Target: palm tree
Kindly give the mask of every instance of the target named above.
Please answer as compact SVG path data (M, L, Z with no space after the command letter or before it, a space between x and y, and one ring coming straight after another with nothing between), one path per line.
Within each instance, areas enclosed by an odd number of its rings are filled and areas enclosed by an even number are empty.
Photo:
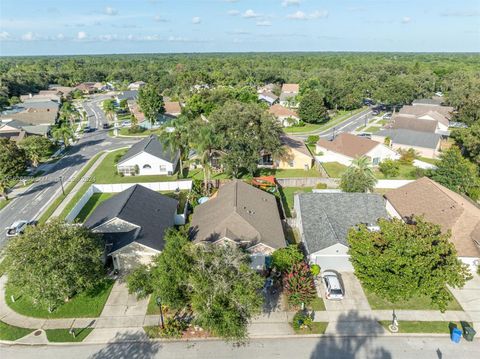
M351 164L347 169L342 176L340 186L341 189L346 192L364 192L373 191L374 187L377 182L375 175L370 165L370 159L365 156L361 156L361 157L354 159Z
M71 126L74 126L75 122L78 117L78 112L76 108L69 102L64 102L62 105L60 112L60 118L70 122Z
M52 135L55 140L63 140L66 148L67 146L68 148L70 139L74 139L74 131L67 123L63 122L58 126L56 127L52 130Z
M174 120L170 127L173 129L169 131L162 131L160 135L160 140L162 144L169 147L173 153L178 150L180 151L179 162L180 169L178 175L178 176L183 175L183 163L189 143L188 138L189 136L188 131L188 127L186 124L186 118L182 116Z
M111 122L113 122L114 117L115 113L115 108L114 101L110 99L111 100L105 100L103 103L103 109L105 113Z
M195 148L199 157L203 169L204 175L204 181L205 191L206 191L210 177L211 173L211 162L213 150L215 149L215 145L217 142L217 138L215 134L210 126L202 126L195 135Z

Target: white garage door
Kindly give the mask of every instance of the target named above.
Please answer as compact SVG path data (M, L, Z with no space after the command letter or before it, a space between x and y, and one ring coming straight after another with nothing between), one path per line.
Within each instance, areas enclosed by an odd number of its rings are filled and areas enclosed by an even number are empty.
M339 272L353 272L353 266L349 260L349 256L313 256L312 261L320 266L322 271L324 270L331 269L335 270Z

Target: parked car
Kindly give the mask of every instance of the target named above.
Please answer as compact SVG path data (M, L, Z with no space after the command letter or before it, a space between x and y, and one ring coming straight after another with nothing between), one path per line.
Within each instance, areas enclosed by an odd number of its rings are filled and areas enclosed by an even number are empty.
M356 135L359 137L363 137L371 139L372 135L371 133L363 132Z
M123 121L121 125L123 127L131 127L131 121Z
M84 133L87 133L94 132L96 129L89 126L86 126L83 130Z
M19 220L14 222L11 226L6 228L6 234L9 238L10 237L16 236L24 232L25 228L30 224L30 222L26 220Z
M107 123L104 123L102 126L103 129L109 129L110 127L111 126Z
M323 279L326 290L325 297L330 300L340 300L344 298L344 290L341 283L339 278L336 272L327 270L323 272Z
M385 119L391 119L392 115L392 113L390 112L388 113L387 113L382 117Z

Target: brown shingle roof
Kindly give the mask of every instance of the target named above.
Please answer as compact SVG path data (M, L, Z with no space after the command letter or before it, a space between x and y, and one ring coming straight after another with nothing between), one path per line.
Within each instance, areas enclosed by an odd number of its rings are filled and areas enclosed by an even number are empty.
M406 115L398 114L392 117L392 125L391 127L396 129L398 128L407 129L415 131L428 132L435 133L437 126L437 121L425 120L418 119L416 116L410 115Z
M190 230L191 236L197 244L203 241L214 242L225 237L238 242L248 242L248 246L262 243L275 249L285 247L285 239L275 197L268 193L238 180L235 180L221 186L216 196L203 204L196 207L192 219Z
M179 102L165 102L164 104L165 112L166 114L177 115L181 113L181 107Z
M362 137L361 137L346 133L340 133L333 141L329 141L324 139L320 139L317 143L317 145L334 152L339 153L352 158L363 156L378 145L381 143Z
M452 116L453 111L454 111L453 107L447 106L442 106L426 105L416 106L406 105L401 108L399 112L401 114L408 114L412 115L421 116L431 111L437 112L443 116L448 120L450 120Z
M298 93L299 91L299 84L286 84L288 83L282 85L282 87L281 92L284 93L290 93L288 92L294 93Z
M452 235L451 241L455 246L459 256L472 257L476 257L480 256L480 251L475 245L474 240L480 241L480 209L460 195L437 183L425 177L401 187L387 192L385 196L399 214L403 217L408 217L414 215L420 216L423 215L426 220L436 224L440 225L443 231L452 230Z
M58 113L57 111L34 111L29 110L20 112L6 115L2 115L0 118L3 119L8 119L17 120L33 125L46 124L50 125L55 123Z
M303 141L300 139L293 136L290 136L285 134L281 136L281 141L283 145L293 150L297 151L306 155L310 157L313 157Z
M294 111L279 104L275 104L269 108L268 112L276 117L291 117L298 118L296 111Z

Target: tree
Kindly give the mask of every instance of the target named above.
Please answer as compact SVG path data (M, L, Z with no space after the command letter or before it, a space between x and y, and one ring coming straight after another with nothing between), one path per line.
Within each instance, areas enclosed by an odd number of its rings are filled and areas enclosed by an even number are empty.
M248 336L247 327L252 317L260 313L263 301L260 291L263 285L263 278L250 268L248 255L244 253L234 246L226 246L208 245L197 247L194 254L196 265L190 276L190 285L192 289L191 300L191 306L196 316L196 322L205 329L215 336L235 340L242 340Z
M416 157L418 157L418 155L416 151L412 148L407 149L409 150L402 149L398 149L398 154L399 152L400 156L399 162L406 165L412 165Z
M322 123L328 121L329 117L327 109L324 103L324 99L322 95L316 91L310 91L304 94L300 103L298 112L301 120L308 123Z
M178 176L183 176L183 162L187 153L189 142L188 137L190 128L187 124L187 119L183 115L172 121L171 127L173 127L173 131L163 131L160 135L160 140L165 146L169 147L173 154L178 150L180 154L179 159L179 171Z
M387 178L399 176L400 168L399 162L391 159L386 159L379 164L379 169L382 174Z
M436 164L437 168L429 172L429 177L439 183L456 192L467 194L474 200L478 199L479 195L480 180L477 174L477 167L467 159L462 156L460 150L454 146L449 149L440 155L440 159Z
M8 282L18 288L22 295L31 299L40 306L46 307L51 311L73 296L92 289L104 278L104 268L101 260L104 248L102 241L98 236L81 226L70 225L56 219L46 224L41 224L36 227L28 227L23 234L8 243L6 251Z
M44 137L38 136L29 136L20 142L20 146L25 152L27 157L31 162L34 167L37 167L41 159L48 156L51 152L52 148L52 142L48 139Z
M102 104L103 110L107 116L107 117L112 123L114 121L114 117L116 112L115 109L115 101L112 99L106 99Z
M153 85L148 84L139 90L138 103L141 110L144 114L146 118L150 121L153 126L157 120L157 116L165 112L163 98L158 91Z
M61 121L67 122L68 121L72 127L74 126L75 122L79 115L77 109L73 106L71 102L67 101L62 104L62 105L60 109L60 117Z
M53 138L57 141L63 141L63 142L65 146L66 147L70 146L70 140L76 139L75 138L74 132L73 130L67 123L63 122L61 122L61 123L52 129L52 134Z
M317 296L313 278L313 276L308 265L303 261L293 265L288 272L284 275L283 284L289 303L296 306L300 306L302 303L306 305L310 303Z
M18 147L15 142L5 138L0 138L0 192L5 199L8 199L7 190L9 183L17 177L22 175L26 169L26 165L27 159L24 150Z
M464 129L459 129L452 131L452 136L455 140L461 147L466 157L473 161L476 164L480 172L480 121L477 121L468 128Z
M304 258L303 253L299 249L297 245L290 245L286 247L278 249L273 253L272 257L272 261L273 267L281 272L285 272L291 269L293 265L301 262Z
M344 173L341 178L340 187L344 192L362 192L373 191L377 180L370 166L370 161L367 156L362 156L352 161L352 163L347 169Z
M258 104L234 102L227 102L224 106L212 112L208 119L214 133L218 135L218 149L226 153L222 158L226 171L234 177L238 177L242 168L246 170L253 175L257 169L258 160L261 152L270 154L274 157L280 157L285 153L281 143L280 138L282 131L277 122Z
M349 252L356 275L366 289L393 303L400 300L407 300L417 296L427 297L444 312L451 297L446 285L460 289L471 276L467 267L458 259L454 245L449 240L451 233L442 233L441 228L437 225L425 221L421 218L414 218L408 225L399 219L388 220L382 219L379 222L380 231L371 231L364 225L351 229L348 235Z
M205 193L208 186L208 182L210 178L211 170L212 156L218 142L217 136L213 131L212 127L208 125L202 125L204 126L199 126L197 131L194 135L193 144L201 163L203 169L204 177L204 185Z
M136 294L137 298L141 299L145 298L152 293L154 289L153 284L151 272L149 266L145 265L140 265L127 275L127 285L129 294Z

